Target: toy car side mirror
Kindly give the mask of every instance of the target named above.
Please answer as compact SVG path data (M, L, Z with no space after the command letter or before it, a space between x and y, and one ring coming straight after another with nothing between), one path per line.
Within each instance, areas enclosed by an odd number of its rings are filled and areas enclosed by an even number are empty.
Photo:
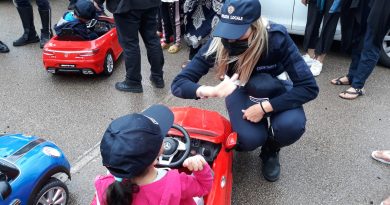
M0 181L0 201L4 200L11 194L12 190L11 186L10 186L9 182L5 181Z
M225 147L226 151L229 151L233 149L237 144L237 134L236 132L232 132L227 138L225 142Z

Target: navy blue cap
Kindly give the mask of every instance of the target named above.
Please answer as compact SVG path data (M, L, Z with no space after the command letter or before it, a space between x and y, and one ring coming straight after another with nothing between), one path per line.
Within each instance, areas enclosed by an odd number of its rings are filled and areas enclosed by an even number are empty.
M168 107L161 105L153 105L141 113L140 114L136 113L126 115L113 120L105 132L101 141L100 148L103 164L115 177L126 178L132 178L143 173L153 162L157 158L162 145L163 139L173 124L174 116L172 112Z
M77 0L77 1L74 6L74 14L83 19L90 20L96 18L97 18L96 9L93 3L89 0Z
M261 5L259 0L226 0L221 10L221 17L219 23L217 24L213 33L213 36L228 39L234 40L238 39L243 36L253 22L255 22L261 15Z

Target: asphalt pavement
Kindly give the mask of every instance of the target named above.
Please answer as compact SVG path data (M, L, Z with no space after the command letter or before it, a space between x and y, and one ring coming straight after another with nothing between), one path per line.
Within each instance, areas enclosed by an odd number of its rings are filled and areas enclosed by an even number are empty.
M373 150L390 148L390 69L377 66L365 85L366 95L353 101L343 100L337 94L348 87L331 85L328 80L345 74L350 61L349 57L343 54L335 46L327 58L321 75L315 78L321 90L318 98L304 105L307 121L306 132L298 142L280 151L282 170L280 180L274 183L269 183L262 178L259 150L245 153L235 153L233 172L234 178L232 204L236 205L279 204L378 204L390 194L390 167L372 160L370 155ZM45 71L42 62L42 51L37 43L21 47L13 47L11 42L22 34L21 23L14 5L8 0L0 0L0 39L10 47L10 53L0 55L0 133L22 133L39 136L54 142L63 149L72 166L72 181L68 184L71 195L70 205L89 204L93 195L93 181L96 175L106 173L102 166L98 144L105 129L112 119L131 112L138 112L155 103L161 103L171 106L191 106L214 110L227 116L223 100L186 100L175 98L170 92L170 83L179 71L181 63L187 59L188 50L184 49L177 54L164 53L165 57L164 73L167 86L163 89L153 88L148 79L150 73L144 46L141 44L143 86L145 91L141 95L116 91L113 84L123 80L125 74L124 63L122 57L116 64L113 75L109 77L73 75L63 75L55 76ZM67 1L51 0L53 25L60 18L67 6ZM202 79L202 83L212 85L219 83L211 72ZM34 2L34 20L38 31L41 26L37 9ZM300 47L302 38L294 38Z

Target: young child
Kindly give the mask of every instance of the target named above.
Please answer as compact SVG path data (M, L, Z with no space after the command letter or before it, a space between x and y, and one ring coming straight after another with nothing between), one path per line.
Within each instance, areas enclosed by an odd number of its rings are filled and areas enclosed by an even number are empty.
M157 159L162 152L162 145L163 139L173 124L173 113L166 107L162 105L154 105L138 115L137 113L126 115L114 120L109 126L103 136L100 147L103 164L111 174L104 176L98 176L95 181L96 194L91 204L95 205L99 204L104 205L143 205L147 204L160 205L195 205L194 197L200 197L208 194L211 189L213 178L210 167L202 156L199 155L187 158L182 165L192 171L194 175L189 175L173 170L158 169L154 167L157 163Z
M180 42L181 40L181 34L180 13L179 0L162 0L161 9L162 24L163 36L161 41L161 45L163 49L167 49L168 47L168 52L171 53L177 53L181 48Z
M86 25L86 22L97 17L96 9L94 5L95 4L88 0L78 0L74 5L74 10L66 12L56 25L55 24L54 30L58 36L62 36L65 29L72 29L75 35L80 37L85 40L93 40L99 37L96 33L88 29Z

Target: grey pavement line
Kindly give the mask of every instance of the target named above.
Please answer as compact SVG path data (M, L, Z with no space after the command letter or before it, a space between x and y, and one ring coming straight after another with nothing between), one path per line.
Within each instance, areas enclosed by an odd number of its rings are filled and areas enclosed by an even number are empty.
M100 154L100 146L99 148L100 143L101 142L99 142L90 149L88 150L77 160L76 161L72 167L71 165L71 175L78 173L81 169L90 163L93 159L97 158ZM171 94L170 94L165 97L159 102L157 103L166 103L170 101L174 96Z

